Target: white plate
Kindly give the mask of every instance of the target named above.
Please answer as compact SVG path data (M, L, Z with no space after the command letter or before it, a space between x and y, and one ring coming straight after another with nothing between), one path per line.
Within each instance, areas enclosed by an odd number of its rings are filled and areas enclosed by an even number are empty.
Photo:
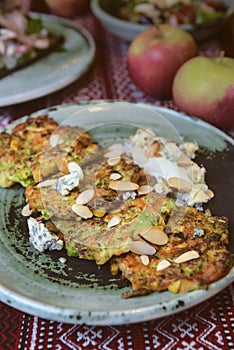
M145 24L133 23L126 20L121 19L116 16L112 14L111 9L115 9L117 4L122 1L117 0L113 0L105 3L110 5L110 11L106 11L107 5L105 9L100 5L101 0L91 0L91 9L94 14L110 32L128 41L132 41L135 37L137 35L152 25ZM213 21L209 23L202 25L193 26L188 24L180 25L180 28L189 32L193 35L195 39L199 41L204 40L217 33L220 28L223 21L230 17L234 10L234 5L233 0L224 0L224 2L227 6L228 10L223 19L219 21Z
M68 20L59 18L55 16L40 14L32 14L32 16L41 18L48 29L56 33L61 34L65 37L65 41L63 45L64 50L58 50L32 64L13 73L1 79L0 80L0 107L23 102L44 96L48 94L56 91L68 85L76 80L86 71L93 60L95 52L95 44L91 35L83 28L75 24Z
M75 258L67 258L67 264L59 262L59 256L66 256L66 252L54 252L50 254L40 253L34 250L28 241L26 219L21 216L21 209L24 205L24 190L18 186L10 189L0 189L0 297L1 301L25 312L39 316L43 318L70 323L103 325L131 323L154 319L169 315L193 306L213 296L234 281L234 268L228 275L217 282L212 284L208 290L200 290L180 295L168 292L154 293L150 295L128 299L121 299L121 293L131 288L121 282L119 276L110 276L108 265L98 269L95 263ZM127 137L132 130L132 126L143 126L154 129L157 133L171 138L178 141L183 137L187 140L196 140L202 146L209 150L209 157L203 160L211 176L208 180L209 185L215 192L215 199L212 204L212 212L223 215L230 216L231 231L233 235L233 216L231 203L233 199L233 187L224 192L228 183L233 183L233 166L234 141L224 133L206 123L165 108L142 104L138 105L125 102L117 102L102 104L95 103L80 105L75 104L60 106L34 113L33 117L43 113L47 113L60 123L85 126L98 140L103 141L113 138L120 138ZM215 151L211 160L210 151ZM217 168L215 177L213 170ZM220 181L220 173L223 181Z

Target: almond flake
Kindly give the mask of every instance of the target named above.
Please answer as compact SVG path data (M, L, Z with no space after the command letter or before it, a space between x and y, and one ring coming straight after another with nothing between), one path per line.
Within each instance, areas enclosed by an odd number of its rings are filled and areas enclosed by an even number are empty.
M139 185L135 183L129 181L123 180L119 180L121 181L111 181L109 185L110 188L117 191L134 191L138 189L139 187Z
M160 143L158 141L154 141L149 147L146 152L146 157L148 158L152 157L156 157L160 148Z
M196 259L200 257L199 253L194 250L189 250L191 251L188 251L178 256L174 261L176 263L181 263L186 262L191 260Z
M93 214L88 207L84 206L85 205L74 204L72 207L73 212L77 213L76 214L84 219L92 218Z
M122 144L118 143L119 144L113 144L110 146L108 148L109 151L117 151L122 154L126 151L125 150Z
M191 191L192 187L192 182L190 182L182 178L174 177L170 177L167 181L168 186L180 192L186 193Z
M110 180L114 180L114 181L118 180L122 177L121 174L117 173L112 173L110 176Z
M153 187L149 185L145 185L141 186L138 190L138 194L141 195L147 194L153 191Z
M190 158L182 152L181 153L177 161L177 165L181 167L187 167L192 165L192 162Z
M108 228L110 228L119 224L121 220L119 216L113 216L112 218L108 223Z
M145 149L139 147L135 147L131 149L131 153L133 161L141 167L142 167L146 164L148 160L145 154Z
M64 141L59 134L53 134L50 136L50 140L49 140L51 148L52 147L56 147L58 145L63 143Z
M165 260L160 261L157 266L156 270L159 271L160 271L170 266L171 264L168 260L164 259Z
M121 157L116 157L114 158L109 158L107 161L108 165L113 166L117 165L120 161L121 159Z
M190 159L191 159L195 158L195 154L196 152L199 148L197 144L193 142L185 142L185 143L180 146L180 147L187 155Z
M205 191L199 191L194 198L194 202L197 203L205 203L214 196L214 193L210 190L209 189Z
M147 243L142 241L133 241L135 242L130 242L128 245L129 249L134 253L140 255L154 255L156 253L156 249L154 247Z
M44 50L49 48L50 44L49 38L45 37L43 37L39 38L41 37L38 38L34 41L33 46L37 49Z
M79 181L80 180L82 181L84 179L84 175L82 169L77 163L73 161L74 162L69 162L68 165L68 169L70 173L76 171L78 172Z
M29 206L29 203L27 204L22 208L22 212L21 212L23 216L27 217L31 215L32 213L32 211Z
M119 157L124 153L123 150L118 149L116 150L112 150L104 154L104 158L110 158L108 159L112 158L116 158Z
M146 255L141 255L141 258L140 256L143 265L147 265L145 266L149 265L150 259L149 261L149 257Z
M80 193L76 200L76 204L83 205L89 203L93 198L95 193L94 189L88 189Z
M55 184L57 181L57 179L49 179L45 180L37 184L37 187L41 188L44 187L50 186Z
M158 229L155 229L153 228L141 234L142 237L151 243L158 245L165 245L168 241L168 237L166 233Z

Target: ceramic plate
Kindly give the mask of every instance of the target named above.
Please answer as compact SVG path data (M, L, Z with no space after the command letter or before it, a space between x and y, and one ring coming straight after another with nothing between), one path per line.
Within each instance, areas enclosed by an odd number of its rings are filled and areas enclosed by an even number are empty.
M0 189L0 299L5 303L23 311L44 318L58 321L71 323L103 325L118 324L124 324L154 319L169 315L193 306L213 296L234 281L234 269L224 278L211 285L209 289L196 291L181 295L168 292L156 293L150 295L128 299L121 299L121 293L130 289L130 285L125 284L118 276L111 276L107 265L99 269L93 262L67 257L64 251L48 253L40 253L34 250L28 241L26 218L21 216L21 210L24 205L24 190L19 186L14 186L12 189ZM234 252L234 221L232 205L234 193L234 141L221 131L202 121L189 117L168 109L145 104L136 104L124 102L94 103L88 104L76 104L60 106L34 113L33 116L43 113L47 113L60 123L85 127L99 142L122 140L132 134L136 127L144 127L153 129L156 133L180 143L184 140L197 141L203 150L197 159L198 163L204 165L207 170L206 179L210 187L215 193L214 199L210 201L209 206L214 214L228 216L230 220L231 241L230 248ZM66 257L66 263L61 263L59 257Z
M54 16L38 14L32 14L32 16L41 18L48 29L56 33L61 34L66 38L61 50L57 50L36 62L5 77L0 80L0 107L23 102L47 95L64 87L76 80L86 71L93 60L95 52L95 44L91 35L83 28L72 23L71 21Z
M131 41L135 38L136 35L145 30L151 25L148 24L143 24L135 23L125 20L121 19L117 16L120 5L124 2L121 0L92 0L91 4L91 8L94 14L110 32L126 40ZM228 9L225 15L221 20L217 21L213 21L209 23L202 25L196 25L196 26L188 24L180 25L180 28L189 32L193 35L195 39L199 41L204 40L218 33L224 20L228 19L234 11L234 5L232 0L224 0L223 2L226 4Z

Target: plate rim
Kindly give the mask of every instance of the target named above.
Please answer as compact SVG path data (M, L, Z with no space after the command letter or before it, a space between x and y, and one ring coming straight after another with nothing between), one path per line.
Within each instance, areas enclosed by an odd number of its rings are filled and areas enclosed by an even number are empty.
M200 290L189 293L187 297L196 295L188 305L178 305L174 311L170 309L164 310L165 302L161 302L161 304L142 306L134 310L118 310L102 311L101 308L98 310L73 310L60 307L55 307L45 302L36 301L32 298L20 295L9 288L6 288L0 281L0 300L13 307L27 313L47 319L76 324L85 323L89 325L111 325L128 324L138 322L147 321L164 317L183 311L209 299L229 286L234 280L234 267L225 278L225 286L222 279L210 285L209 292L205 290ZM212 128L233 145L234 145L234 140L221 130L201 120L181 113L165 107L157 106L147 103L138 103L123 101L116 101L99 100L95 101L86 101L82 103L77 102L53 106L48 108L41 109L29 115L35 117L42 112L49 112L55 109L62 109L77 106L80 110L91 105L100 104L113 104L120 103L147 106L156 111L165 111L190 120L197 122L206 127ZM28 118L26 116L14 121L19 123L22 118ZM178 295L178 300L183 299L183 295ZM219 289L214 289L216 285L220 285ZM174 298L173 300L168 303L175 302Z

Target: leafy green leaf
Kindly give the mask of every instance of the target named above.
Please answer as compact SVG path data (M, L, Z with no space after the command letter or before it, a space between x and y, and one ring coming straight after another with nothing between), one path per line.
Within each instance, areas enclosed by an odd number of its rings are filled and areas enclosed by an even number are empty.
M41 32L43 28L43 24L40 18L28 18L26 32L27 35L36 34L42 33Z
M219 12L217 11L213 13L208 13L203 11L199 11L197 14L197 22L198 24L202 24L212 21L216 20L223 16L223 12Z

